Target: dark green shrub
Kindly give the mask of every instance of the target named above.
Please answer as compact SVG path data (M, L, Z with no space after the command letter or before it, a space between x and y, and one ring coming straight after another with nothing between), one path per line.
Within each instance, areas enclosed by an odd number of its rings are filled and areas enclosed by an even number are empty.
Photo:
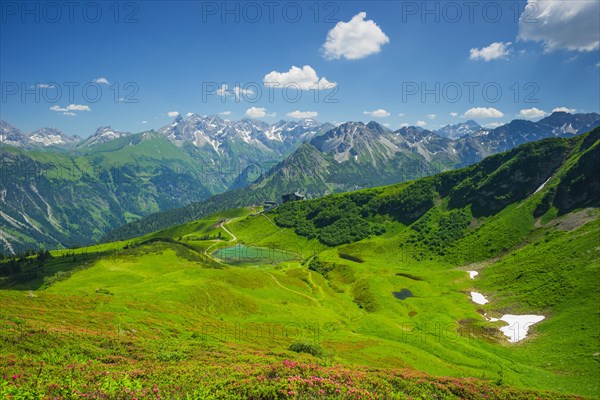
M321 357L324 353L322 347L317 344L306 341L298 341L293 343L289 346L289 350L299 353L305 353L310 354L317 357Z

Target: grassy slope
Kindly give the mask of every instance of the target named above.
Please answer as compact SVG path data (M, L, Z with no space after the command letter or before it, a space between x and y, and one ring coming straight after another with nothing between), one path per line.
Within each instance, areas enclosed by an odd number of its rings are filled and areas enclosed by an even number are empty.
M77 243L90 243L96 241L108 230L144 215L205 198L211 194L203 183L204 171L190 156L157 133L146 132L95 146L91 149L66 153L58 153L43 151L25 151L3 146L0 155L21 166L13 168L17 175L7 175L4 180L8 204L1 210L24 225L19 229L3 220L0 224L7 236L16 238L13 242L15 251L42 246L53 248L68 247ZM0 243L0 250L9 253L4 243ZM27 214L27 219L23 219L21 212Z
M448 244L442 255L435 246L407 245L415 230L401 222L385 220L386 233L333 249L295 234L293 228L280 228L272 222L274 215L255 215L246 210L235 210L123 243L108 244L80 250L74 258L57 251L42 274L53 275L60 270L74 271L69 279L51 281L52 285L27 295L26 289L39 289L43 279L12 284L11 289L0 292L5 341L0 354L17 354L18 362L6 357L0 360L0 376L26 372L18 388L35 387L36 362L45 361L37 381L81 388L81 379L70 383L67 365L89 363L89 372L109 370L113 379L123 379L124 372L140 367L159 371L143 377L128 378L148 389L155 382L164 390L171 381L182 387L198 381L215 393L215 385L236 392L233 363L238 362L255 377L244 387L265 390L276 384L276 377L297 371L257 372L257 365L276 364L284 358L313 362L343 370L358 365L382 368L408 368L445 376L482 378L473 392L446 391L444 380L432 380L438 388L430 390L425 378L416 379L413 393L409 377L393 387L394 392L429 398L483 398L483 390L493 398L537 398L544 395L510 394L510 386L598 397L598 313L598 268L598 210L577 210L555 219L555 208L536 220L532 215L542 198L558 184L562 173L577 162L575 154L541 191L506 207L496 215L475 218L459 240ZM250 260L249 265L259 264L261 268L225 267L206 257L204 250L233 245L232 239L219 222L226 219L225 227L246 245L277 248L299 256L277 265ZM535 326L529 339L510 345L496 328L503 324L484 322L481 310L495 317L506 312L543 314L548 318ZM58 348L32 327L42 326L60 340L59 328L90 327L103 332L95 342L85 332ZM288 352L286 347L299 339L316 342L326 351L320 359ZM450 210L447 200L441 199L421 218L434 228ZM373 372L355 379L355 389L374 391L367 383L372 379L386 385L394 374ZM470 301L468 292L476 288L492 301L480 307ZM316 257L332 270L324 275L307 268ZM391 292L408 287L415 296L402 301L394 298ZM215 371L202 362L220 365L222 377L207 380ZM112 354L123 354L123 362L103 361ZM383 194L401 190L406 184L380 189ZM198 240L207 234L213 237L220 231L224 240ZM467 269L481 270L476 280L469 280ZM183 377L169 378L171 369L178 368ZM119 346L102 342L112 334ZM19 325L30 331L28 335L17 334ZM192 372L193 379L182 371L182 365ZM433 229L423 239L435 237ZM287 385L284 390L299 390ZM242 351L234 357L230 351Z

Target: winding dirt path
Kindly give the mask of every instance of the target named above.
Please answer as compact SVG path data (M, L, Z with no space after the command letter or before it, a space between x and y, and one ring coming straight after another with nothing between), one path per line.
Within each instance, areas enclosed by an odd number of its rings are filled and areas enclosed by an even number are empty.
M308 270L308 280L313 288L315 288L319 291L320 295L321 296L317 299L319 300L321 300L325 297L323 289L320 285L315 284L315 283L312 278L312 271Z
M232 239L228 241L231 242L237 241L237 237L230 231L226 228L225 223L227 223L231 222L236 219L240 219L239 218L235 218L221 223L220 226L224 231L232 237Z
M233 221L241 218L242 217L237 217L220 223L219 226L221 228L228 234L233 238L227 242L229 243L237 241L237 237L230 231L225 227L225 224L227 224ZM223 242L221 241L216 241L215 243L208 247L205 251L205 256L206 256L212 259L217 262L222 264L221 262L213 257L209 254L209 250L221 243Z
M259 214L266 218L269 222L281 232L283 232L283 229L282 229L273 222L268 216L263 213Z
M302 293L286 287L279 282L271 273L264 271L262 272L264 272L271 277L278 286L285 290L304 297L312 301L317 302L318 302L318 300L312 297Z

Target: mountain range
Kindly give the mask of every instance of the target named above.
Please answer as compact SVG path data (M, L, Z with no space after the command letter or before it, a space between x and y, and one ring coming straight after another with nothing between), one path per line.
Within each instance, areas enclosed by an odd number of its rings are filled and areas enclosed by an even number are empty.
M27 134L4 121L0 121L0 153L2 169L0 184L0 252L9 253L40 246L50 248L76 246L96 240L109 230L146 215L199 201L234 187L243 187L279 162L301 142L333 126L311 120L281 121L272 125L252 120L229 122L217 117L191 115L186 119L179 117L170 124L156 131L137 133L123 132L107 126L98 128L95 133L85 139L67 135L54 128L43 128Z
M72 147L81 141L81 138L77 136L70 136L55 128L40 128L29 133L25 133L5 121L0 120L0 144L26 148L53 147L63 147L67 148Z
M472 164L492 154L505 151L527 142L555 136L567 137L584 132L600 124L600 115L556 113L537 122L517 120L492 130L477 129L471 122L465 122L475 130L457 139L451 139L418 127L406 127L393 131L377 123L348 122L337 126L312 120L280 121L271 125L255 120L228 121L215 116L188 115L185 119L179 116L171 123L154 132L130 133L103 126L85 140L66 135L56 129L44 128L27 134L3 121L0 125L2 177L0 184L0 252L11 252L33 247L69 247L96 241L115 228L123 227L109 234L106 238L121 238L162 227L176 214L184 221L226 208L279 200L282 194L299 190L311 198L327 194L401 182ZM164 211L168 214L150 215Z
M578 114L556 113L537 122L516 120L490 131L481 130L456 140L445 138L433 132L416 127L404 127L396 131L392 131L376 123L348 122L319 135L304 143L293 153L266 173L261 175L254 183L219 194L201 202L149 216L121 227L107 234L103 240L125 239L167 227L174 223L183 223L224 209L251 205L259 205L266 201L279 201L282 194L299 191L311 198L328 194L406 181L473 164L492 154L509 150L521 144L550 137L568 137L591 130L600 124L600 116L596 114Z
M469 136L474 134L480 131L484 131L486 132L490 130L484 128L476 122L472 120L469 120L464 122L453 125L449 124L435 131L438 135L452 139L457 139L465 136Z

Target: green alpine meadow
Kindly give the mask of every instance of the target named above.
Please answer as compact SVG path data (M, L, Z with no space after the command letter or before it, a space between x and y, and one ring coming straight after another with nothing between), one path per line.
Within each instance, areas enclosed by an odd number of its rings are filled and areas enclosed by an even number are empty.
M598 129L571 139L552 139L526 144L466 168L403 183L284 204L265 212L261 207L236 208L131 239L75 249L41 251L2 261L0 373L4 379L0 391L5 398L143 398L262 399L281 398L484 399L555 399L594 398L598 395L599 267L600 133ZM510 325L499 318L506 315L543 315L542 322L515 322L505 334L501 329ZM471 292L481 293L489 302L481 305L472 301ZM526 335L518 324L528 324Z
M600 17L600 0L365 1L293 0L80 1L0 0L0 400L600 400Z

